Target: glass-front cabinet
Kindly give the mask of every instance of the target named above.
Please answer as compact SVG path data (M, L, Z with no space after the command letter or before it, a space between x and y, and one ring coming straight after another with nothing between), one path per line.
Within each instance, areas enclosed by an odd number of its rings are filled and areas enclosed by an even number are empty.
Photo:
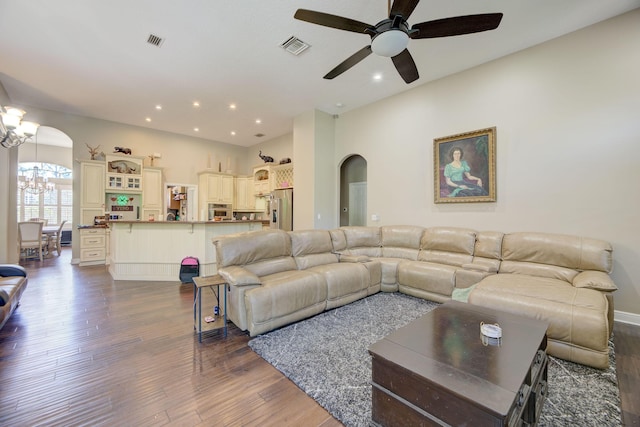
M106 155L106 162L107 167L106 174L106 191L133 192L139 193L143 191L142 178L143 158L130 156L118 155Z

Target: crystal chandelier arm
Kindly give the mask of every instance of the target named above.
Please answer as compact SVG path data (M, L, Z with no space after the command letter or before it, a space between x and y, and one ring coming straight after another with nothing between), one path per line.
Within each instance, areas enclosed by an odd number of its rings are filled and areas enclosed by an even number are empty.
M31 139L37 132L39 124L32 122L22 121L22 117L26 113L22 110L11 107L4 107L0 106L0 145L5 148L9 148L17 146Z

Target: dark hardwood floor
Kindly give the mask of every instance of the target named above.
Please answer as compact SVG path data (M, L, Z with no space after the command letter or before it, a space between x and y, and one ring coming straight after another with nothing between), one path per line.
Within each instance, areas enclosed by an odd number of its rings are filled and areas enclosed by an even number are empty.
M0 332L0 426L66 425L111 425L250 426L341 426L339 422L274 368L250 350L247 344L249 337L230 324L228 337L212 336L199 344L193 331L192 286L165 282L113 281L104 266L80 267L70 265L71 249L65 248L61 257L22 263L29 271L29 285L17 310ZM617 367L625 426L640 426L640 327L616 323L615 336Z

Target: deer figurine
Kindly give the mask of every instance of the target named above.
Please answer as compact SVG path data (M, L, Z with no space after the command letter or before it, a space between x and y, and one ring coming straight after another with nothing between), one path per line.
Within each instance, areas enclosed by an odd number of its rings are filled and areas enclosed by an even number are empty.
M84 144L88 147L91 158L91 160L96 160L96 156L98 155L98 152L100 145L99 145L95 147L91 147L86 143Z

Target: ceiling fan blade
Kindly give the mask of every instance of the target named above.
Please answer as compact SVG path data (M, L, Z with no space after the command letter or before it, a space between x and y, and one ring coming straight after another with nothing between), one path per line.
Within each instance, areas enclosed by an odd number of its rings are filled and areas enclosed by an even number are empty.
M406 21L414 10L419 2L419 0L395 0L392 6L390 13L390 17L397 15L401 15Z
M343 73L364 59L371 54L371 47L370 45L361 49L341 63L324 76L324 79L332 79Z
M490 30L497 28L501 21L503 13L492 13L490 14L483 14L453 17L419 23L412 26L412 30L417 29L419 31L409 36L413 39L418 39L444 37L475 33Z
M294 18L304 21L332 28L359 33L365 33L369 30L375 33L375 26L370 25L359 21L326 13L303 9L299 9L294 13Z
M391 58L396 68L400 75L407 84L411 83L419 78L418 70L414 61L411 55L407 49L405 49L399 54Z

